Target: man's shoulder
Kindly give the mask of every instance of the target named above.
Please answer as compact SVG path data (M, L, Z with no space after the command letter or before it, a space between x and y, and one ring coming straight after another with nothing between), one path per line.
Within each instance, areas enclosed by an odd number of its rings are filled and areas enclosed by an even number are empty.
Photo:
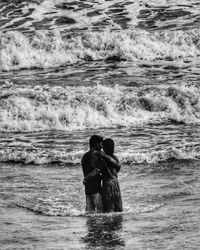
M83 163L86 159L87 162L88 159L92 159L90 160L95 159L99 159L100 157L100 152L96 150L90 150L84 154L81 160Z
M82 156L82 160L83 160L87 158L88 158L91 153L92 152L88 151Z

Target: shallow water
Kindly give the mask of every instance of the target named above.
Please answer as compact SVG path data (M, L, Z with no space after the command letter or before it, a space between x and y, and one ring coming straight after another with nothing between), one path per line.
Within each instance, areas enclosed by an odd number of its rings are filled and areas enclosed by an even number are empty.
M10 3L1 0L0 7L0 188L0 249L199 249L200 243L199 191L200 135L200 40L199 19L200 7L199 1L192 0L133 1L98 1L35 0L29 1L15 0ZM122 193L124 210L122 214L103 214L92 216L85 215L85 202L84 187L82 183L83 176L80 164L81 157L88 148L89 137L94 134L113 138L116 144L116 153L122 166L119 178Z
M40 166L6 163L1 164L1 223L2 227L1 238L1 249L41 249L104 249L130 249L134 246L134 249L198 249L199 243L199 205L200 201L199 190L199 162L179 160L153 164L144 164L132 166L124 165L119 176L123 198L124 214L118 214L91 216L84 216L84 196L83 187L81 182L82 176L80 165L70 166L62 166L56 165Z

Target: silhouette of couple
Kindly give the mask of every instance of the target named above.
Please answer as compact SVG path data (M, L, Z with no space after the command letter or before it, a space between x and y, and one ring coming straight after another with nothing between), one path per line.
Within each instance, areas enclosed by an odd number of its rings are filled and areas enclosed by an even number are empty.
M102 136L94 135L89 139L89 144L90 148L88 152L85 153L81 160L84 177L83 182L85 186L86 202L86 213L91 213L114 212L123 212L121 194L118 179L118 173L120 169L119 160L114 154L114 141L110 138L103 140ZM103 152L101 150L103 146Z

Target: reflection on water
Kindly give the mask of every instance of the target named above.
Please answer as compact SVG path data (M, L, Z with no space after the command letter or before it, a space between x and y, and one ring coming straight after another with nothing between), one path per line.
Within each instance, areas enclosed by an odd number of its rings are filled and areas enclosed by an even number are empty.
M86 224L88 232L81 240L85 243L87 248L92 249L97 247L101 249L119 249L119 247L121 247L125 246L125 242L123 238L121 237L120 233L122 230L122 223L123 219L122 215L114 215L116 216L104 217L89 217L87 220Z

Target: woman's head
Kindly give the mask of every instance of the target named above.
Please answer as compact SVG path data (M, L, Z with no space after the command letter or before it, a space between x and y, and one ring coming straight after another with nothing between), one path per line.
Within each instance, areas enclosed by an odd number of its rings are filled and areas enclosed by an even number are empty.
M103 144L102 142L104 152L108 154L113 154L114 152L114 141L110 138L103 140Z

